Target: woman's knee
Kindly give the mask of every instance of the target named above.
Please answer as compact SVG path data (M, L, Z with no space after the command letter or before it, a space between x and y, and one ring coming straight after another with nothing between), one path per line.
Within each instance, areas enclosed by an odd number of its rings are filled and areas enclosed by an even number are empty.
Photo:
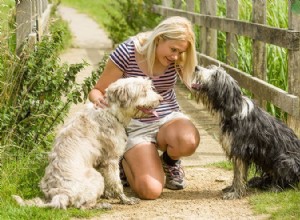
M181 132L179 132L176 139L174 140L177 140L175 144L173 145L178 146L178 149L181 156L189 156L193 154L196 150L200 142L200 135L198 130L191 122L187 122L187 123L183 125L181 129L178 127L179 130L181 130Z
M178 148L180 152L181 156L189 156L193 154L196 150L199 144L199 140L192 138L184 139L183 137L183 140L179 142L179 148Z
M158 198L161 194L163 190L163 183L162 183L159 181L150 177L144 176L145 177L140 177L135 181L136 189L137 190L135 190L138 195L138 197L142 199L153 200Z
M192 154L193 153L194 153L198 146L200 142L200 136L199 131L195 128L194 130L193 128L189 134L182 137L184 139L180 142L183 143L185 143L186 148L190 150Z

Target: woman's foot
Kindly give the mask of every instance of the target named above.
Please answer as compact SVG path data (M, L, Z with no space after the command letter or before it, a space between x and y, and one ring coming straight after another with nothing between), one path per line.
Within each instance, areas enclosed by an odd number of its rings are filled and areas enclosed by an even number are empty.
M186 183L184 179L185 175L181 165L181 160L178 160L174 161L173 159L173 163L171 165L166 162L164 158L165 158L164 154L166 153L164 152L163 156L162 154L161 157L162 165L166 176L166 180L165 187L169 189L176 190L180 190L185 188L186 187Z

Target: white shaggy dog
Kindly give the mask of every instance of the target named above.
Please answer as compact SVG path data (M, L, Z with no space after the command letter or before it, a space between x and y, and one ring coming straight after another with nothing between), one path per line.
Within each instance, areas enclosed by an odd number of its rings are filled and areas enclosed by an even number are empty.
M132 118L146 117L150 113L156 114L154 108L157 107L162 97L153 91L152 83L149 79L137 77L139 78L130 78L120 79L110 85L106 90L106 95L109 106L104 109L96 109L92 104L88 105L85 109L73 118L61 129L56 138L53 149L49 156L49 164L41 181L40 187L44 194L46 202L39 198L28 200L24 200L18 196L13 196L20 205L58 208L65 209L71 206L82 209L101 208L106 207L102 204L96 202L102 195L118 197L123 204L135 204L139 202L139 199L125 197L119 176L119 168L118 163L121 155L123 154L127 138L126 133L124 128Z

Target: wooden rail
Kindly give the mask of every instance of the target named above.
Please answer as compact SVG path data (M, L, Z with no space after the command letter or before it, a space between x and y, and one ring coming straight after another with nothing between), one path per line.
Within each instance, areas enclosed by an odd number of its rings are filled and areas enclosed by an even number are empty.
M186 8L182 9L182 1L178 0L164 0L161 5L153 5L153 11L159 14L167 17L172 16L182 16L187 18L194 24L200 27L200 37L199 41L200 47L200 51L198 52L199 64L204 66L214 64L223 66L229 74L237 80L240 86L251 92L263 108L267 100L288 114L288 124L300 137L300 15L293 10L296 6L297 1L289 0L289 25L288 29L273 27L266 25L266 4L267 0L252 0L252 11L253 22L247 22L238 20L238 0L226 0L226 17L220 17L216 16L217 0L200 0L200 13L195 12L195 0L186 0ZM274 86L266 82L266 67L266 43L288 49L288 92ZM250 75L234 67L237 63L237 54L234 52L234 48L238 48L236 36L244 36L253 39L252 51L253 65L253 73ZM226 32L226 63L217 60L217 31L221 31Z
M258 78L241 71L238 69L205 55L199 53L198 56L200 60L205 60L205 63L208 63L221 66L234 78L238 81L240 86L250 91L257 96L263 97L272 103L277 103L278 107L289 114L295 116L299 116L299 97L296 96L289 93Z
M217 16L211 16L195 13L177 9L169 8L164 6L160 6L154 5L153 7L154 11L164 16L181 16L186 17L193 23L202 27L214 29L221 31L248 37L257 40L293 50L300 50L300 32L298 31L282 29L283 28L276 28L261 24L253 23L246 22L233 19L216 17Z

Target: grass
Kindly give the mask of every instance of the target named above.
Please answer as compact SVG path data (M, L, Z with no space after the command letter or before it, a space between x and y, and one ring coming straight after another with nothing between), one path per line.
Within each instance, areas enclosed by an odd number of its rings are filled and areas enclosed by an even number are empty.
M26 198L31 198L37 196L42 196L38 186L41 177L47 164L47 155L43 155L38 158L35 156L40 155L36 152L32 152L20 160L12 161L4 166L3 170L7 171L1 176L0 186L1 190L0 195L0 220L10 220L19 219L17 220L37 219L50 220L57 219L61 220L75 218L88 218L96 216L99 216L105 212L102 210L88 210L86 211L73 208L66 210L48 209L33 207L21 207L12 200L11 195L17 194L18 192L22 191L21 197Z
M300 201L300 194L299 190L288 190L280 193L265 192L254 195L250 197L250 203L254 209L258 214L264 214L269 213L272 219L285 220L299 219L300 215L300 211L299 207Z
M286 91L288 90L287 50L283 48L274 45L266 44L267 56L267 68L266 73L267 77L266 81L271 84ZM284 28L288 27L287 21L288 21L288 0L267 0L266 24L275 27ZM237 48L233 48L233 49L237 55L238 63L233 66L251 75L253 74L252 40L243 36L237 36L238 44ZM248 0L239 0L239 12L238 16L239 20L248 21L252 21L252 1ZM226 37L225 33L218 31L218 59L224 63L226 60ZM284 121L286 120L286 114L269 102L267 106L267 111L271 114ZM217 15L223 17L226 15L226 0L218 0L218 6ZM250 92L243 89L245 95L252 96Z
M1 49L7 46L10 51L11 50L15 50L15 43L16 36L13 30L14 30L14 21L15 9L14 4L15 6L15 1L13 0L0 0L0 45ZM0 69L3 60L5 56L1 53L0 60ZM6 44L7 41L7 45Z
M0 21L7 21L8 12L13 8L14 8L15 2L14 0L0 0Z
M253 210L257 214L266 214L270 216L270 219L277 220L290 220L295 219L295 220L300 218L300 211L299 207L300 201L300 191L298 186L298 188L286 190L282 192L270 192L258 190L255 190L255 193L248 196L250 204ZM215 167L227 170L233 170L233 166L231 162L227 161L221 161L223 162L213 163L207 166ZM250 168L248 180L256 174L254 168Z

